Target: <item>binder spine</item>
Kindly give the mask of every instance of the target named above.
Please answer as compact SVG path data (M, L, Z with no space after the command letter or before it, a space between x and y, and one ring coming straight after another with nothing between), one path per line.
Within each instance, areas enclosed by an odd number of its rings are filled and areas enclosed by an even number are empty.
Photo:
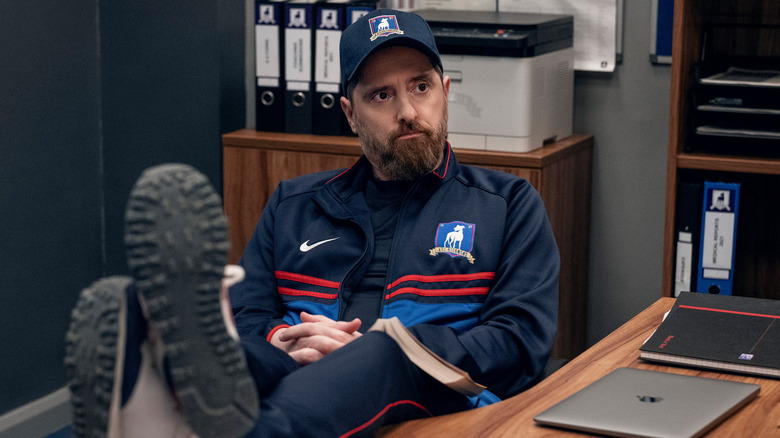
M312 31L313 4L304 3L285 3L285 32L285 126L286 132L308 134L312 134Z
M704 181L704 187L700 258L697 285L697 292L715 294L732 295L735 253L737 232L737 225L740 185L736 183L727 183Z
M696 291L696 285L698 273L699 252L701 228L702 182L679 182L677 190L677 197L676 238L675 281L674 296L677 297L682 292Z
M255 2L255 62L256 84L256 129L261 131L284 132L283 60L283 34L282 30L283 14L282 3L277 1L260 0Z
M315 12L314 71L315 88L314 94L312 128L313 134L326 135L341 135L345 117L339 102L341 94L340 77L340 64L339 45L342 32L344 28L344 8L343 4L327 3L318 3Z

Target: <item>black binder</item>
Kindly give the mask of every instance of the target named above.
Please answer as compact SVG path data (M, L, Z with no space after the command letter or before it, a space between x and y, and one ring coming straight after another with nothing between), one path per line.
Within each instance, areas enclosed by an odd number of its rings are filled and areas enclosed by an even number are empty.
M317 2L315 6L314 55L314 94L312 124L312 134L327 135L341 135L343 126L346 122L339 100L341 95L339 44L345 21L345 2Z
M312 70L313 4L302 1L293 0L284 4L285 8L285 59L285 84L284 97L285 131L291 133L312 134L312 124L313 98L312 91Z
M257 0L255 4L255 62L256 84L256 130L263 131L284 132L284 108L283 81L284 51L283 34L284 10L282 0Z
M674 296L678 296L682 292L696 291L699 259L702 199L703 193L702 182L680 181L677 188L675 240L676 244Z

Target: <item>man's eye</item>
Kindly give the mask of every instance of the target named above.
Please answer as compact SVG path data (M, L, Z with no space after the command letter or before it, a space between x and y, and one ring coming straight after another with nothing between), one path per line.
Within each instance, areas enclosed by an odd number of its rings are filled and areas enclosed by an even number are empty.
M388 98L388 93L386 92L379 92L377 96L379 99L384 100Z
M427 84L423 83L420 83L417 87L418 91L419 91L423 92L427 90Z

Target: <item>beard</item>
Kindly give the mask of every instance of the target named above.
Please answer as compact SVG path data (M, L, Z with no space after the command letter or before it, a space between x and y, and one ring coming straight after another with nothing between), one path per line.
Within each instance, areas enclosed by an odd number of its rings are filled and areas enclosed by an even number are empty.
M448 116L446 106L437 126L433 127L416 122L404 123L388 135L386 139L382 139L377 136L357 119L355 121L356 130L364 153L376 172L393 181L412 182L435 169L442 161L444 153L444 142L446 141ZM423 135L410 139L398 139L402 136L411 132L418 132Z

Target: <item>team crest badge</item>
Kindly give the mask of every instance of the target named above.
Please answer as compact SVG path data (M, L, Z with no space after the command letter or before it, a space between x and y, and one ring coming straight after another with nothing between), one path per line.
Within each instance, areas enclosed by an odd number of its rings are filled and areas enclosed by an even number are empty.
M475 228L475 224L456 221L455 222L441 223L438 225L435 239L435 247L430 250L430 255L435 256L439 254L446 254L453 258L458 257L465 257L469 262L473 264L475 259L471 253L473 249Z
M404 34L404 32L399 29L396 17L395 15L382 15L370 19L369 24L371 28L372 35L370 40L373 41L380 37L384 37L393 34Z

